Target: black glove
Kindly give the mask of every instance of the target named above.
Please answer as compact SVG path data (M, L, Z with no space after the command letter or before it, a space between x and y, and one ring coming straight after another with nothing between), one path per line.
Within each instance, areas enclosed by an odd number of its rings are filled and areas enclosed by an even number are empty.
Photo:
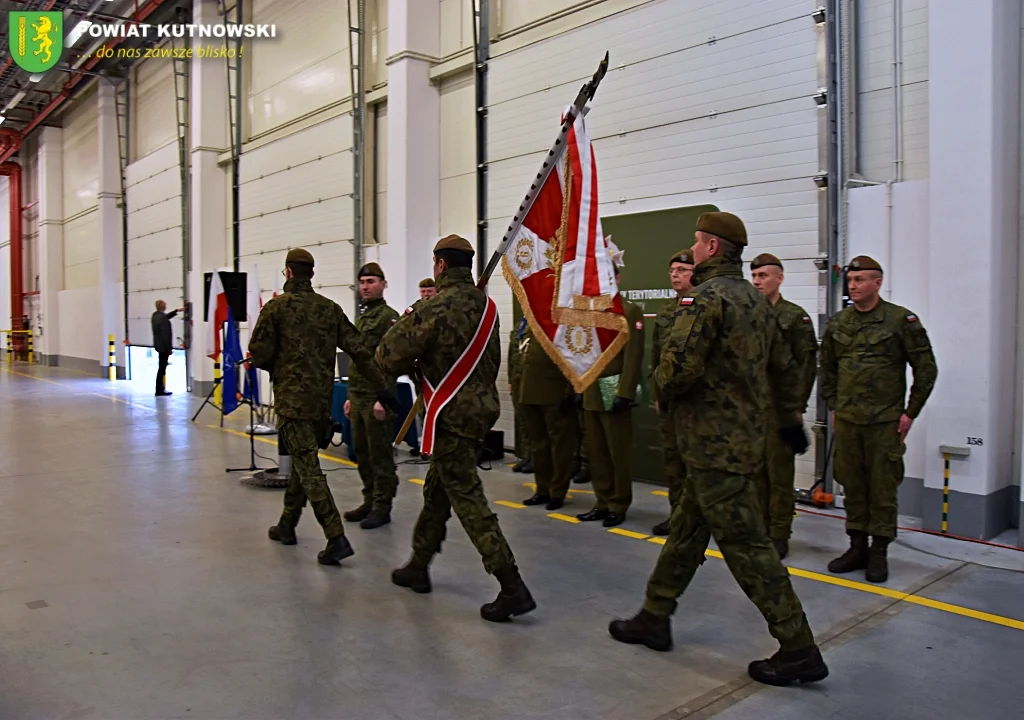
M576 397L574 394L568 394L563 397L560 407L563 412L573 412L577 410Z
M616 396L611 407L611 412L614 413L624 412L632 407L632 400L620 396Z
M584 398L583 394L576 394L574 397L575 406L578 411L583 410L584 404Z
M390 390L380 390L377 394L377 401L385 408L397 414L401 411L401 404L396 394Z
M800 455L806 452L809 446L809 439L805 430L802 424L788 427L784 427L779 430L779 435L783 443L792 450L795 454Z

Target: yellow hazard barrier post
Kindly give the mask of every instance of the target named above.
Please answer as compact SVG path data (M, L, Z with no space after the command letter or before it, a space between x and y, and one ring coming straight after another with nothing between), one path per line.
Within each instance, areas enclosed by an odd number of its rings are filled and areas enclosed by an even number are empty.
M29 365L34 363L34 335L32 331L28 329L27 334L27 357Z
M116 360L115 338L113 334L108 335L108 351L109 355L108 360L108 376L110 381L116 381L117 377Z

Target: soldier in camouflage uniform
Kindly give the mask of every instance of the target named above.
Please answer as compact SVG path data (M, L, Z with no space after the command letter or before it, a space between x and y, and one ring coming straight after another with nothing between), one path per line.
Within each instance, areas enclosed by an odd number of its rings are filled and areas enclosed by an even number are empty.
M676 317L681 310L680 300L692 289L693 258L689 249L673 254L670 260L670 283L678 298L666 303L655 316L651 351L651 367L650 380L651 394L659 418L665 474L669 487L670 510L678 503L682 490L685 471L676 440L677 433L673 414L659 403L658 387L654 377L663 349ZM667 536L670 531L670 523L668 519L652 527L652 533L657 536Z
M534 494L522 502L528 506L544 505L551 511L561 508L570 485L578 434L575 392L560 368L550 357L528 327L523 336L523 378L518 400L527 431L533 461L536 489Z
M424 505L413 532L411 561L391 574L394 584L425 594L432 591L428 568L433 557L441 551L452 509L481 556L486 571L494 575L502 587L495 601L481 606L481 617L497 623L532 611L536 605L520 574L511 550L490 507L477 472L477 452L485 436L501 414L496 382L501 359L499 329L496 322L480 360L437 416L434 443L424 487ZM384 373L395 376L417 372L436 389L469 346L487 308L487 297L472 283L473 246L463 238L453 235L441 239L434 248L434 271L439 295L408 310L382 341L375 356Z
M524 317L518 328L511 331L507 356L507 372L509 380L509 391L513 405L517 452L520 459L512 468L513 472L530 474L534 472L531 458L530 443L526 430L524 417L519 399L522 380L522 360L520 350L520 344L526 322Z
M363 485L363 502L359 507L344 513L344 520L359 522L362 529L373 529L390 523L392 502L397 492L398 485L393 448L395 414L386 410L376 399L376 388L356 366L349 372L348 393L344 411L351 423L351 435L359 472ZM399 315L382 297L387 285L383 271L378 264L372 262L363 266L358 273L359 290L365 308L354 324L367 348L375 351L385 333L397 322Z
M287 545L297 544L295 528L308 498L328 541L325 549L318 554L318 562L327 565L335 565L355 553L344 533L344 527L325 477L319 465L318 449L331 429L330 406L333 389L337 347L347 353L361 370L383 406L397 412L400 406L384 377L374 364L372 352L363 343L358 332L337 303L315 292L312 287L314 260L310 253L299 247L287 253L284 292L271 300L263 307L251 336L248 349L254 365L269 372L274 388L278 432L292 459L290 482L284 497L284 507L279 523L268 530L269 538Z
M870 257L860 256L850 261L847 273L849 295L854 304L829 319L822 341L819 388L833 414L835 451L834 464L835 480L844 487L850 549L827 566L832 573L845 573L864 568L868 582L884 582L888 579L887 546L896 537L898 488L903 478L906 435L922 410L937 381L937 367L929 337L916 313L881 299L882 267ZM906 365L913 369L913 385L907 400Z
M784 280L783 265L775 255L764 253L755 257L750 266L753 284L772 304L784 338L800 368L800 380L796 391L804 413L817 373L817 339L811 318L802 307L782 297L779 289ZM795 454L779 440L776 426L770 425L766 435L765 464L758 478L760 497L769 534L781 558L787 557L795 506ZM774 413L768 413L769 420L774 420Z
M418 283L420 300L422 300L436 296L437 292L434 278L425 278Z
M595 506L589 511L576 515L577 519L585 522L601 520L604 527L615 527L625 521L627 511L632 501L632 478L630 460L633 433L632 412L638 384L643 367L644 339L644 325L643 310L639 305L623 300L623 308L630 332L628 342L602 372L601 378L619 376L612 407L606 408L597 380L583 392L584 422L592 485L596 498ZM621 279L620 267L616 265L616 283Z
M828 673L800 602L765 529L753 477L763 463L766 399L774 390L784 441L797 452L805 452L808 442L799 417L798 368L781 336L770 304L743 278L741 254L748 241L742 220L729 213L711 212L699 217L694 247L694 290L685 298L655 374L661 399L676 416L680 452L687 468L683 495L671 516L671 531L648 583L644 608L632 619L612 621L608 629L615 639L663 651L672 648L670 616L704 558L710 538L714 537L737 583L760 610L781 649L771 658L749 664L748 672L755 681L775 685L822 680Z

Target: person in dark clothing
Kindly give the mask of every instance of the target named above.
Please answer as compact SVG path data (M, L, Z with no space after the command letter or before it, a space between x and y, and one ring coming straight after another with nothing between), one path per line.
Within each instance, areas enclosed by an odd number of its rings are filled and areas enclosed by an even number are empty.
M151 318L153 337L153 345L159 357L159 365L156 379L155 396L168 396L173 394L165 390L165 376L169 358L173 350L172 330L170 320L180 312L184 312L183 307L166 314L166 303L162 300L157 300L155 304L156 309Z

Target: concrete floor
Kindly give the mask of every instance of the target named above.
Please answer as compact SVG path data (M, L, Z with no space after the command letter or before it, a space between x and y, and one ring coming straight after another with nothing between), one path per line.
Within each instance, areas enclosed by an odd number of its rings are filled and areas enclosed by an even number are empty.
M706 561L674 617L676 651L662 654L616 643L606 634L608 621L635 612L659 548L644 536L667 511L667 499L638 484L626 528L641 538L550 518L542 508L508 508L531 494L526 478L500 466L484 474L486 489L539 606L536 612L507 625L488 625L477 612L498 590L456 521L433 571L434 593L423 597L390 585L389 572L407 559L412 525L418 511L424 466L404 463L393 523L374 532L346 526L357 554L338 569L316 564L324 535L308 510L299 528L299 546L283 547L265 537L280 512L281 491L249 488L223 469L248 464L248 439L218 429L215 410L188 422L199 401L181 394L159 400L124 383L115 385L57 369L0 368L0 716L3 720L294 719L573 719L651 720L655 718L802 719L1019 718L1024 694L1017 677L1024 664L1024 553L1003 550L993 561L987 548L942 538L902 537L891 553L891 581L881 589L851 575L834 584L824 567L846 545L841 520L803 513L797 519L789 566L809 571L793 578L833 674L824 682L807 688L769 689L748 681L745 664L776 649L761 619L718 558ZM325 461L340 508L358 505L361 487L353 468ZM569 517L589 507L592 497L584 485L562 511ZM243 428L249 418L240 411L227 424ZM273 458L274 445L257 442L257 451ZM914 603L921 597L940 601L938 608Z

